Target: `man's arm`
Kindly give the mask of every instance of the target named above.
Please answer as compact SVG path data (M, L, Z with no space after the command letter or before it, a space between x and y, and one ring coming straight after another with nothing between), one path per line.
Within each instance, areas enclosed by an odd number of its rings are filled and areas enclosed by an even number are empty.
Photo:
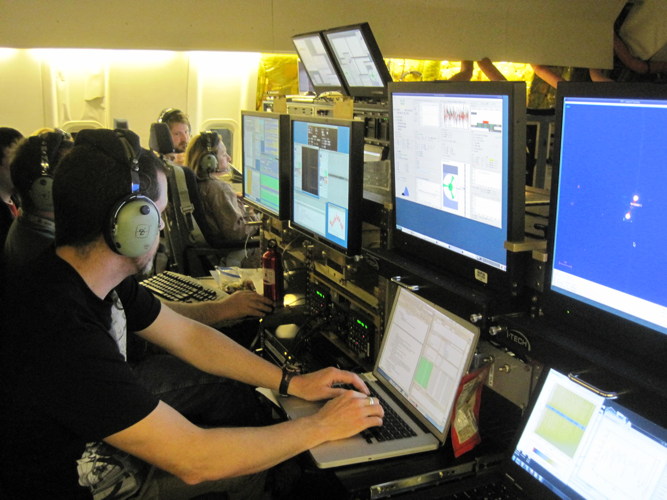
M343 395L329 402L315 415L266 427L202 429L192 424L172 408L162 402L145 418L133 425L106 438L106 442L175 475L190 484L211 480L248 474L266 469L326 441L349 437L371 426L381 425L384 413L380 405L369 405L367 397L354 391L346 391Z
M163 307L155 321L147 328L137 333L147 340L161 347L176 356L206 372L240 381L255 386L278 390L283 373L280 368L256 355L216 330L180 315L167 307ZM356 374L333 368L328 368L314 373L294 377L289 384L289 393L310 400L333 398L345 392L341 389L332 387L336 384L351 384L363 393L368 393L366 386Z
M165 301L163 303L176 312L186 317L208 325L215 325L223 321L240 319L248 317L263 317L268 313L272 311L272 301L261 295L251 290L240 290L221 300L189 303Z

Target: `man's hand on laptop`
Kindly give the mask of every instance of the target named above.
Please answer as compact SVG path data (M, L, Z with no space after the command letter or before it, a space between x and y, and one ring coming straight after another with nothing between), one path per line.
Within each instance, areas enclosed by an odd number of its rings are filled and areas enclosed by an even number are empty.
M289 388L289 394L311 401L335 398L348 392L353 392L337 386L343 384L353 386L358 392L359 397L368 397L369 391L365 384L357 374L332 367L328 367L314 372L297 376L292 379Z
M320 426L326 434L328 440L334 440L346 438L359 433L370 427L382 426L383 422L384 411L377 399L353 390L343 390L342 394L329 401L315 414L304 418L312 420L314 424Z

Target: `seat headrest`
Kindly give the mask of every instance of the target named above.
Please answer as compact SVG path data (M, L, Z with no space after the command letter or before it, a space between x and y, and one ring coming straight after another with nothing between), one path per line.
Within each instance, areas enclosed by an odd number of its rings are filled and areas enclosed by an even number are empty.
M155 122L151 124L149 143L150 149L161 155L171 154L175 152L175 150L169 127L166 123Z

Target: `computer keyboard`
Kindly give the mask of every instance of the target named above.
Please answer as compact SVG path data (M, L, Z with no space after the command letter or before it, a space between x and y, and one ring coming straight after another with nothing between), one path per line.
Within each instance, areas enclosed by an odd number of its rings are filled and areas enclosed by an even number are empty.
M374 440L381 442L411 437L417 435L413 429L407 424L399 414L395 412L389 404L386 404L384 400L373 388L369 387L370 395L378 400L384 411L383 425L379 427L371 427L361 432L361 436L370 444ZM357 390L352 385L344 384L340 386L346 389Z
M371 427L362 432L362 436L369 442L372 442L373 438L378 441L387 441L415 436L415 432L393 409L390 405L385 403L382 397L375 392L372 388L368 388L371 390L371 396L378 399L384 410L383 425L379 427Z
M199 302L216 300L218 297L215 291L205 287L190 277L169 271L166 271L141 281L140 284L148 289L156 295L166 300L178 302Z

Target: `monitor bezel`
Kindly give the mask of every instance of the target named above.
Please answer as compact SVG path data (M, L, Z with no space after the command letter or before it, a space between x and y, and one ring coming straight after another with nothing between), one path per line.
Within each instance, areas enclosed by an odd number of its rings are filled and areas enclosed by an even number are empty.
M364 143L364 122L356 120L328 117L317 117L301 115L290 115L291 121L290 145L291 151L291 196L290 217L289 221L290 227L304 234L308 237L334 249L339 252L348 256L360 255L362 244L362 236L363 216L362 212L363 198L363 165ZM294 190L296 185L294 181L294 122L302 122L316 124L350 127L350 135L349 176L348 199L348 242L346 248L331 240L294 221Z
M396 144L393 116L393 96L397 93L465 95L498 95L507 96L509 116L508 124L507 235L506 241L520 241L524 239L525 202L526 92L525 82L465 82L437 81L435 82L394 82L389 84L389 99L391 144ZM492 289L517 295L522 288L526 257L520 253L505 249L507 266L505 271L477 261L445 248L437 246L417 237L405 233L396 229L395 211L392 222L393 238L393 250L399 253L418 258L421 263L453 278L460 279L471 285ZM395 180L395 148L391 150L392 180ZM392 190L392 203L396 211L396 186Z
M333 61L337 68L339 74L350 96L357 98L363 98L386 99L388 83L392 81L392 77L368 22L355 24L323 30L323 37L328 47ZM334 34L354 30L359 30L362 36L369 54L378 73L383 83L383 87L365 86L353 86L346 76L329 36Z
M290 216L291 202L291 137L290 118L288 114L261 111L241 110L241 116L242 138L242 191L244 202L251 206L256 210L273 217L277 217L280 220L288 220ZM277 212L266 206L247 197L246 188L246 175L247 171L245 161L245 117L257 117L262 118L277 119L278 123L279 137L279 206Z
M349 95L345 86L344 79L340 73L339 69L334 60L334 57L321 31L313 31L292 36L293 45L300 60L310 80L310 82L314 90L318 95L327 92L338 92L344 95ZM319 38L324 48L329 63L333 72L337 77L339 81L340 85L324 85L316 83L312 76L313 68L309 68L307 63L303 58L295 42L297 39L312 38L312 37Z
M628 357L633 356L648 368L651 359L657 363L661 363L660 354L664 355L667 350L667 335L654 329L593 305L553 290L551 286L552 282L555 238L555 223L558 212L558 196L561 172L561 155L563 112L563 105L565 98L571 97L648 99L667 100L667 86L655 83L599 82L563 82L558 85L556 96L556 127L550 204L549 227L547 242L548 257L545 272L545 284L540 305L543 315L560 328L566 336L573 336L581 341L618 349Z

